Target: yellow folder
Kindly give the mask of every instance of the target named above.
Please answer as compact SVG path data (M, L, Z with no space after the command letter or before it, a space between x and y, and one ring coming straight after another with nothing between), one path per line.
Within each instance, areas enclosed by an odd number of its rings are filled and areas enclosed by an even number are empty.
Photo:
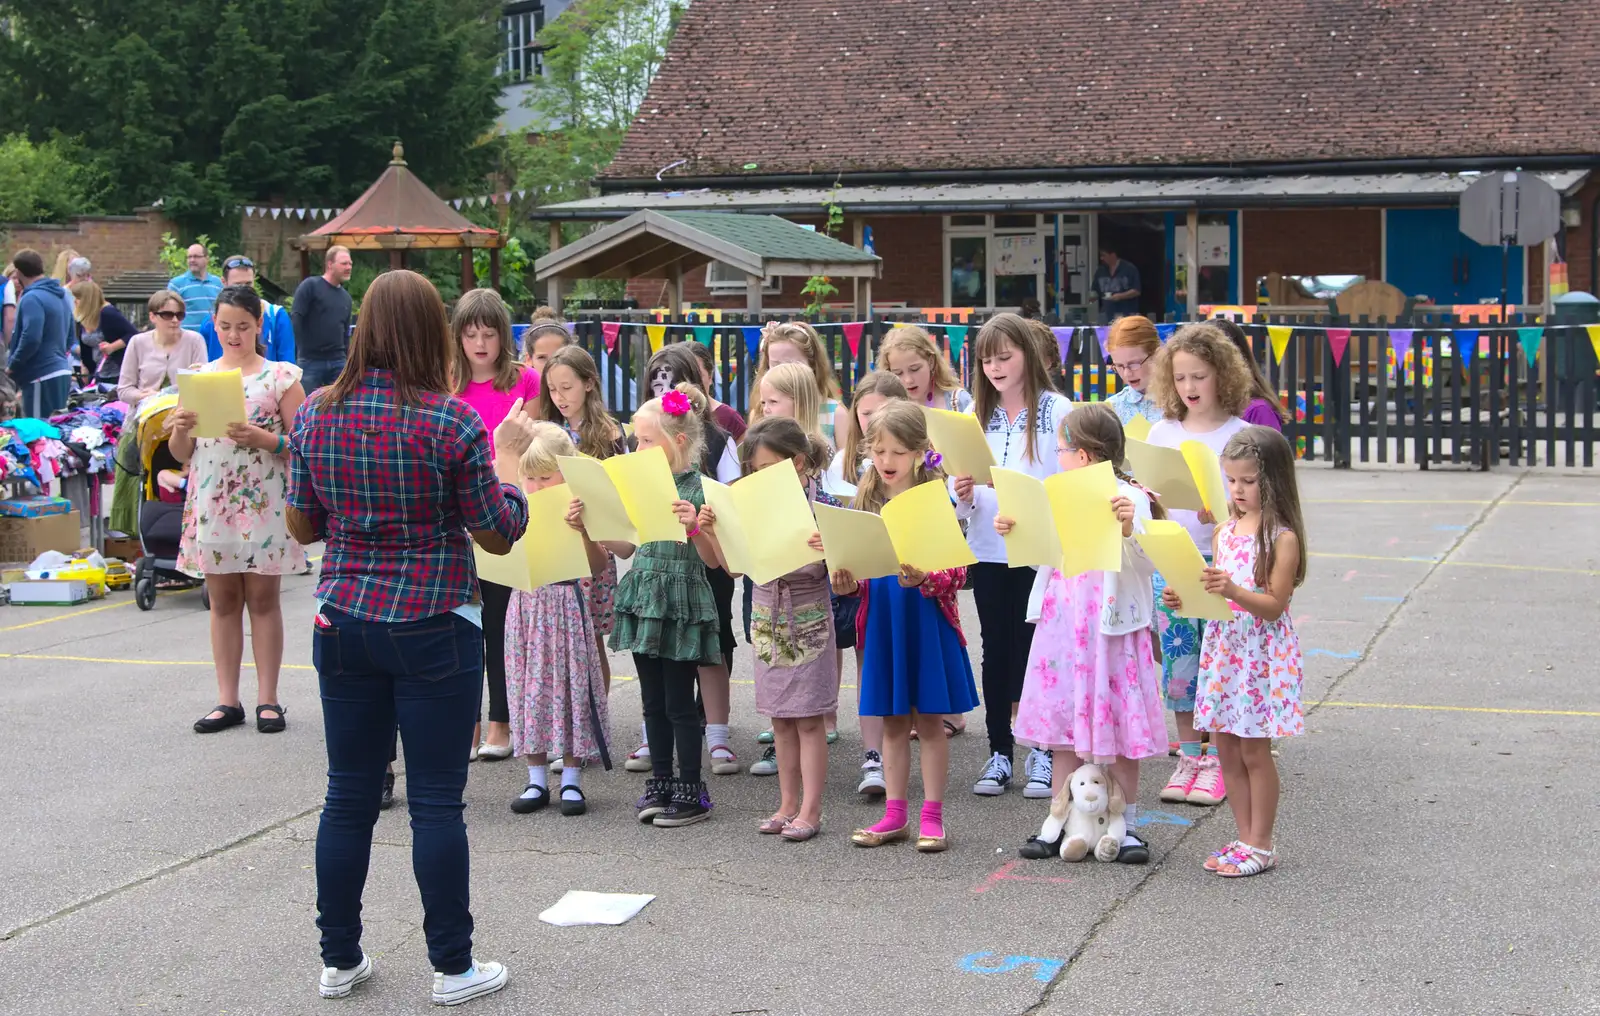
M844 570L860 581L897 574L900 564L883 518L872 513L817 504L815 508L818 531L822 538L829 573Z
M197 413L197 423L191 433L196 438L225 438L230 424L247 422L243 384L240 370L203 372L195 371L180 371L177 377L180 407Z
M1134 475L1140 484L1159 494L1162 505L1167 508L1195 511L1208 510L1220 519L1227 513L1227 499L1219 457L1200 441L1187 440L1177 449L1152 445L1139 440L1128 440L1126 444L1126 457Z
M995 464L992 450L988 444L982 427L972 414L923 407L932 446L942 456L944 472L952 476L969 476L978 484L990 483L990 470Z
M1124 425L1124 434L1127 439L1147 441L1151 428L1151 422L1142 415L1136 415Z
M670 508L679 495L663 449L653 448L642 452L617 456L601 461L581 456L559 458L562 475L573 494L584 502L583 520L591 540L624 542L637 545L659 541L685 543L687 538L684 528Z
M793 466L787 461L768 466L728 486L708 478L702 479L706 502L716 514L714 533L731 571L745 575L758 584L765 584L824 558L807 545L812 534L819 531L808 499Z
M943 483L925 482L897 495L884 505L882 515L898 560L924 571L936 571L969 566L978 562L964 536L947 488Z
M1176 590L1183 603L1183 609L1177 612L1180 616L1218 621L1232 620L1233 612L1225 597L1205 591L1201 577L1206 566L1198 548L1188 533L1179 523L1168 520L1153 520L1145 524L1146 531L1135 536L1140 545L1170 587Z
M1046 566L1059 568L1067 577L1087 571L1119 571L1122 559L1121 526L1110 503L1116 495L1116 479L1110 463L1104 462L1060 473L1041 481L1022 472L998 468L993 473L999 504L999 513L1017 522L1006 539L1007 561L1012 566Z
M515 544L507 555L491 555L474 545L478 578L528 592L548 584L590 577L591 569L582 535L566 524L565 517L573 495L569 486L563 483L528 495L529 520L525 536Z

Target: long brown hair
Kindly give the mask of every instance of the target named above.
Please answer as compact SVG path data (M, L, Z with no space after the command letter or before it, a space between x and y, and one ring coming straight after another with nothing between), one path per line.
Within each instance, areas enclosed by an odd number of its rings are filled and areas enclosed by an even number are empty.
M853 390L846 429L841 445L844 474L847 479L857 477L862 456L863 435L856 408L863 396L876 395L889 399L909 400L909 394L901 381L886 370L881 369L867 374L858 381Z
M453 372L456 394L463 393L472 379L471 364L464 350L463 337L466 327L475 326L492 329L498 335L498 349L492 383L495 390L503 393L511 390L521 378L524 367L517 361L511 329L510 313L502 297L494 289L478 288L463 294L456 304L450 320L452 342L454 347Z
M365 293L343 372L322 398L331 406L346 401L364 381L367 370L382 370L390 373L398 401L405 406L420 404L423 393L450 394L453 390L450 365L452 357L450 331L444 304L433 284L426 277L408 270L398 269L378 275Z
M1149 497L1151 516L1156 519L1166 519L1166 513L1154 493L1141 485L1128 473L1125 460L1126 435L1115 410L1102 402L1077 405L1061 422L1058 435L1062 444L1085 452L1091 460L1110 462L1117 479L1136 487Z
M905 400L893 400L876 412L865 436L869 449L882 437L891 437L917 456L913 469L913 486L928 482L944 482L946 475L940 466L928 464L925 456L931 445L923 409ZM862 478L852 503L852 508L878 514L889 498L886 486L876 469L870 469Z
M1147 395L1168 418L1181 420L1186 417L1188 406L1178 393L1173 380L1173 357L1180 352L1194 356L1209 366L1215 373L1215 390L1218 404L1232 416L1239 416L1247 408L1251 395L1251 375L1243 357L1221 330L1210 324L1198 323L1184 326L1164 345L1153 360Z
M995 409L999 406L1000 396L981 368L982 360L998 353L1007 341L1013 344L1024 361L1023 384L1024 404L1029 415L1025 439L1025 456L1037 463L1036 419L1041 393L1053 390L1040 346L1027 320L1014 313L1005 312L996 315L983 325L978 335L976 353L980 363L980 369L974 372L974 413L980 425L986 429Z
M739 446L739 455L742 474L747 475L755 471L753 463L755 450L763 447L786 460L803 455L805 462L803 472L806 477L813 477L826 468L833 451L821 438L807 431L795 420L784 417L767 417L750 426Z
M1227 336L1244 358L1252 376L1251 391L1251 398L1259 398L1269 403L1281 424L1286 424L1290 419L1280 396L1277 392L1273 391L1254 356L1250 341L1241 327L1229 319L1219 318L1209 322Z
M557 366L567 366L587 389L578 428L578 449L593 458L605 458L615 454L615 446L621 432L606 408L600 389L600 378L595 362L588 352L579 346L569 345L558 350L547 360L533 416L565 427L566 421L554 404L548 379L550 370Z
M1294 587L1300 587L1307 573L1308 544L1299 497L1293 448L1282 434L1268 427L1251 425L1231 436L1220 457L1225 461L1251 461L1257 466L1262 515L1256 536L1256 555L1254 581L1265 592L1275 562L1275 537L1284 530L1293 532L1297 538L1299 558L1296 569ZM1229 513L1236 520L1242 514L1230 499Z

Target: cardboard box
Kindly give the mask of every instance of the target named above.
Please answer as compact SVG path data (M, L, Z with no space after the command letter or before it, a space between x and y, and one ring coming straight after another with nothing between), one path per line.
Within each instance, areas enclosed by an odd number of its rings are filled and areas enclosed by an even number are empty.
M0 500L0 517L32 518L66 514L74 508L72 502L68 498L43 496L28 497Z
M54 550L71 555L81 547L82 536L79 513L74 510L65 514L31 518L18 518L0 517L0 561L13 561L30 562L46 551Z
M64 580L28 580L12 583L9 588L12 605L73 605L87 602L90 598L89 584L79 579Z
M130 564L137 561L142 555L141 544L137 538L128 537L116 538L108 536L104 541L103 554L106 558L118 558Z

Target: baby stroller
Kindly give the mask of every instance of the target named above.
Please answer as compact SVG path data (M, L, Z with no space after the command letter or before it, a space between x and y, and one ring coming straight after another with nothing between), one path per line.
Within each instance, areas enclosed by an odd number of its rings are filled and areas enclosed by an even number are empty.
M177 565L182 529L183 502L163 500L157 477L161 470L182 468L169 449L166 427L167 418L179 402L176 394L161 394L148 398L138 406L128 431L136 436L140 451L140 502L138 531L142 552L135 568L133 586L135 601L140 610L149 611L155 604L158 582L163 588L180 590L201 587L203 605L210 610L210 600L203 579L197 579L178 570Z

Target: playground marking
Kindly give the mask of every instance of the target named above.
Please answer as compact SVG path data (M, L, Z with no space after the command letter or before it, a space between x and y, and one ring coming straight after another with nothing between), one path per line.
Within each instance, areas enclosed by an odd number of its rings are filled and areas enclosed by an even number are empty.
M1019 882L1055 884L1060 885L1069 884L1074 880L1057 877L1015 875L1010 873L1023 862L1013 859L1005 862L982 882L973 889L974 894L983 894L1003 882ZM993 973L1006 971L1000 970L972 970L971 972ZM982 956L990 954L976 954Z
M61 621L130 605L134 602L131 599L76 611L6 627L0 628L0 632L6 632L20 630Z
M1415 555L1405 556L1393 556L1335 552L1310 552L1308 556L1314 558L1344 559L1420 563L1457 567L1479 568L1523 572L1600 576L1600 570L1531 565L1509 564L1442 559L1438 556Z
M1026 967L1034 967L1033 980L1049 984L1066 964L1066 960L1058 958L1045 958L1026 956L1012 956L998 957L992 952L979 952L962 957L958 962L958 969L967 973L987 975L1011 973Z
M1452 712L1509 715L1554 716L1600 718L1600 711L1458 706L1421 704L1355 702L1338 700L1322 700L1307 704L1307 708L1333 707L1338 708Z
M1412 504L1435 505L1488 505L1496 503L1490 500L1416 499L1305 499L1303 503L1308 504ZM1600 507L1600 501L1555 501L1533 500L1509 500L1498 502L1501 507L1515 505L1549 507Z

